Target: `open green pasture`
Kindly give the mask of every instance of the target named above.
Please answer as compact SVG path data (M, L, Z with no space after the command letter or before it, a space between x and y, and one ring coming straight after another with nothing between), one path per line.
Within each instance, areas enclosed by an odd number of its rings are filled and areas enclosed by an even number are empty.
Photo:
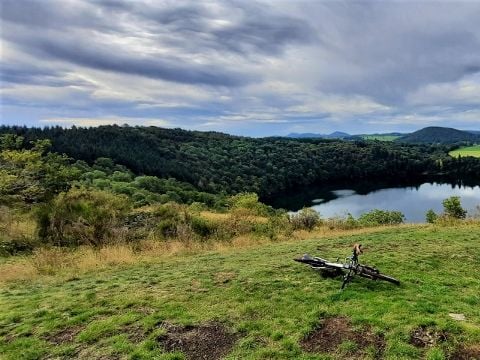
M111 268L74 276L54 276L0 285L0 359L183 359L182 351L170 351L175 340L165 341L171 329L194 329L197 325L222 324L234 340L225 357L231 359L452 359L480 350L480 225L462 225L457 227L405 226L364 234L262 245L257 247L211 252ZM306 266L292 261L295 256L308 252L333 259L349 255L351 244L361 242L367 249L361 260L401 280L400 286L357 278L342 292L339 279L324 278ZM316 339L307 335L329 319L329 326L340 324L351 326L350 333L364 336L347 336L340 331L336 334L323 334L330 343L324 343L328 351L309 352L300 345ZM205 336L205 345L213 349L219 343ZM451 313L464 315L464 320L453 320Z
M401 136L393 135L384 135L378 134L380 135L362 135L362 138L366 140L370 140L387 141L393 141L399 138Z
M457 157L461 156L464 157L469 156L476 157L480 157L480 145L476 145L474 146L464 147L454 150L449 153L449 155L453 157Z

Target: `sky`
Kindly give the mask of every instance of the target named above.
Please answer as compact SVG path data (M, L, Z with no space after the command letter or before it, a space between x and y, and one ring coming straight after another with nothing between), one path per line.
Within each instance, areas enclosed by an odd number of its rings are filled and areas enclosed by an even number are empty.
M289 133L345 131L352 134L399 131L408 132L428 126L444 126L480 131L480 1L326 1L304 0L239 1L87 0L1 0L0 5L0 124L42 126L95 126L109 124L122 124L216 131L249 136L285 135Z

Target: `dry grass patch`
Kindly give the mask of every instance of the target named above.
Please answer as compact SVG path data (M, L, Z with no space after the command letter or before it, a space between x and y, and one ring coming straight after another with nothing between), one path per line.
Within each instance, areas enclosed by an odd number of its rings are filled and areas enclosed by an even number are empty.
M21 259L14 259L13 261L9 261L0 265L0 282L6 282L18 280L24 280L31 279L38 275L38 272L31 260L23 258Z
M0 265L0 282L31 279L42 275L71 274L83 273L92 270L106 268L117 265L132 264L142 261L147 262L154 262L161 258L167 258L181 255L196 254L211 251L230 253L243 248L254 248L273 242L265 237L259 237L242 235L236 237L229 241L219 242L212 241L206 242L173 240L169 241L146 240L133 244L119 244L109 245L99 248L95 248L84 246L75 249L65 248L41 248L35 251L32 255L19 258L14 258ZM355 235L380 232L393 227L389 227L364 228L348 230L335 229L331 230L326 227L319 227L310 232L303 230L296 231L290 236L280 236L274 242L296 242L313 238L319 239L334 236ZM395 227L417 227L420 225L404 225Z

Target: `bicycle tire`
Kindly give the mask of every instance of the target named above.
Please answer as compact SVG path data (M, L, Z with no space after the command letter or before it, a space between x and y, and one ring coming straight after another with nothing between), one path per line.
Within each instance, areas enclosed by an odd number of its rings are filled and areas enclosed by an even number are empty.
M396 285L400 285L400 281L399 280L387 275L380 273L377 269L377 271L369 269L362 268L358 273L358 275L374 280L383 280L392 283Z
M379 272L376 276L376 278L392 283L396 285L400 285L400 281L397 279L387 275L380 273Z

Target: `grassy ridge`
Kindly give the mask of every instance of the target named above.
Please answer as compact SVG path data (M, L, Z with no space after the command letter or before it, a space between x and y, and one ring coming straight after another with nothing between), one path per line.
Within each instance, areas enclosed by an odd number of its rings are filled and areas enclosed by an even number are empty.
M466 225L454 227L407 226L361 234L264 245L247 249L230 249L172 258L160 258L156 261L132 264L64 277L49 277L0 285L0 352L6 359L67 358L83 358L182 359L181 353L165 354L158 340L166 330L160 325L165 322L176 324L201 324L216 320L238 334L238 340L227 359L314 359L375 358L373 350L355 354L355 343L344 342L330 355L303 353L299 343L322 319L333 315L350 318L354 327L368 326L386 340L382 357L387 359L444 358L461 348L480 344L480 282L477 277L480 260L480 225ZM368 250L361 260L377 266L383 271L402 280L400 288L387 283L356 279L343 292L339 292L340 280L323 278L309 268L293 262L291 258L305 252L320 254L333 259L347 254L353 242L361 242ZM447 335L443 341L424 348L418 348L410 344L410 333L422 325ZM466 321L455 321L449 317L449 313L465 314Z
M474 145L476 146L463 147L449 152L449 155L453 157L458 157L460 156L465 157L469 156L474 157L480 157L480 145Z

